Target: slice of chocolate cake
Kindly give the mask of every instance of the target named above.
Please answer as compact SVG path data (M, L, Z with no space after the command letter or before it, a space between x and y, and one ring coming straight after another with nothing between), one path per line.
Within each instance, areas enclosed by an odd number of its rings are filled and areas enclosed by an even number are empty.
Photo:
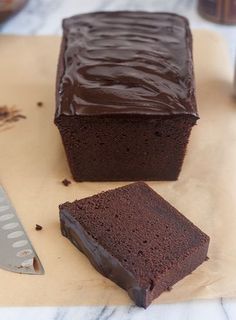
M81 200L77 200L72 203L67 202L59 206L60 212L61 231L73 244L87 256L92 264L99 272L125 289L138 306L147 307L154 299L181 279L190 273L206 259L209 242L209 237L199 229L160 196L144 183L138 182L123 187L98 194Z
M63 21L63 35L57 75L55 123L59 129L73 177L76 181L153 180L176 180L180 172L191 130L198 118L195 95L192 54L192 38L187 19L178 15L166 13L130 12L98 12L74 16Z

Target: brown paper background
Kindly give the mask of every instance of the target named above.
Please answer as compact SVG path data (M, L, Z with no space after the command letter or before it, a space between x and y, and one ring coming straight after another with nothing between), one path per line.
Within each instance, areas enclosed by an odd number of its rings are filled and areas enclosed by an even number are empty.
M12 124L5 130L0 129L0 181L8 192L45 268L46 274L42 276L22 275L0 270L0 306L66 305L131 304L130 300L124 291L95 271L86 258L72 246L70 242L60 234L58 218L58 204L68 200L85 197L107 189L122 186L126 183L74 183L66 188L59 182L70 175L58 132L53 123L55 73L60 39L56 37L14 37L2 36L0 40L0 105L15 105L28 118ZM194 48L197 94L198 103L201 120L193 130L187 154L179 180L175 182L150 182L149 184L211 237L209 253L210 259L190 275L175 285L172 291L161 295L157 302L172 302L197 298L236 297L236 198L235 194L236 182L236 106L231 96L232 72L224 41L215 33L197 30L194 34ZM44 228L40 233L34 230L35 223L41 224ZM45 105L41 108L36 106L37 101L42 101Z

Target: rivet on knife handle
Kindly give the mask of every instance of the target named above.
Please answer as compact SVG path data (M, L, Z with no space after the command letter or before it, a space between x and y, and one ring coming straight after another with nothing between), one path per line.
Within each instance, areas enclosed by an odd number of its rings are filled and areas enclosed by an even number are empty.
M2 186L0 184L0 267L6 270L19 273L31 274L36 275L40 274L44 274L44 270L42 265L21 223L11 202Z

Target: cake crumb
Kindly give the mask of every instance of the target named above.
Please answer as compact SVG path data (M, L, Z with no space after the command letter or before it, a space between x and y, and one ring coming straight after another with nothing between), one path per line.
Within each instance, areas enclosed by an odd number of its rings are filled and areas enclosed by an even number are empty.
M0 127L2 127L10 123L19 121L20 119L24 119L28 118L26 116L19 113L20 111L16 109L16 107L15 106L11 107L9 107L5 105L1 106L0 107Z
M65 186L69 186L71 183L71 181L67 179L63 179L65 180L62 180L62 184Z
M43 106L43 102L39 101L38 100L37 105L38 107L42 107Z
M41 225L37 224L36 223L35 230L38 231L39 231L43 229L43 227Z

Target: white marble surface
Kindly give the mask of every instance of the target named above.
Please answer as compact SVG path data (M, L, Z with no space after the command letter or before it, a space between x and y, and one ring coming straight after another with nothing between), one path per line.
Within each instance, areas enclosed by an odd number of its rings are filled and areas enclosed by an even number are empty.
M228 44L232 60L233 60L236 50L236 26L222 26L207 22L198 15L196 11L196 1L192 0L31 0L24 10L16 16L0 26L0 33L5 34L37 35L44 34L61 34L61 18L78 13L83 13L92 11L111 10L137 10L160 11L169 11L185 15L189 18L192 27L197 28L209 28L220 32L225 38ZM195 320L203 319L212 320L232 320L236 319L236 299L224 299L220 298L207 301L192 301L183 303L164 305L152 305L146 310L141 309L133 306L112 306L108 307L104 306L96 307L87 306L79 307L55 307L51 306L47 307L22 308L0 308L0 320L75 320L79 319L94 320L105 320L109 319L116 320L152 320L156 319Z
M3 320L157 320L198 320L202 319L209 320L236 320L236 301L229 299L214 299L216 300L202 301L193 301L185 303L162 305L151 305L147 310L132 306L105 306L93 307L89 306L77 307L50 307L18 308L0 308L0 319Z

